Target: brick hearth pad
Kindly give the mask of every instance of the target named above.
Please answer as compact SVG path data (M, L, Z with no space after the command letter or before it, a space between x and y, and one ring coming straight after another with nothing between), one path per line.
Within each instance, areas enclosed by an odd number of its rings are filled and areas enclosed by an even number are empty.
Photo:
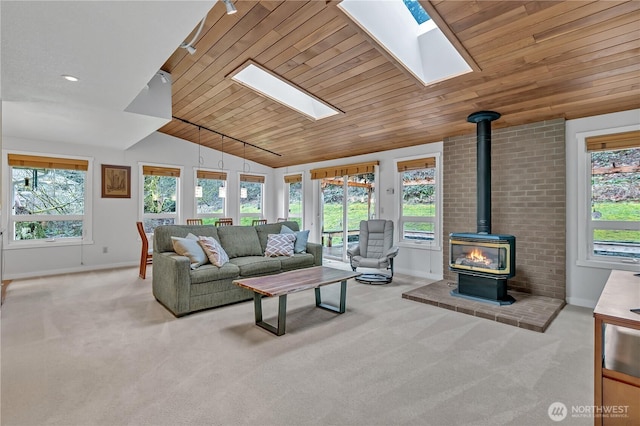
M543 333L565 305L565 301L548 297L538 296L516 291L507 291L517 301L511 305L498 306L493 304L474 301L459 297L451 296L449 292L457 286L449 280L441 280L413 290L403 293L402 297L411 300L432 305L467 314Z

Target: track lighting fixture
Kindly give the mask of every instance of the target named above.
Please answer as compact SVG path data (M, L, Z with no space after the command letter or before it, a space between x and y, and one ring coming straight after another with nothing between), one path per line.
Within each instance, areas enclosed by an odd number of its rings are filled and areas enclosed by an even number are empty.
M226 8L226 13L229 15L234 14L238 11L237 10L231 0L223 0L224 3Z
M195 54L196 50L194 44L199 36L203 28L204 24L206 20L206 14L201 22L197 31L193 38L189 43L185 42L182 42L179 47L184 49L188 51L191 55ZM231 0L222 0L225 4L226 9L226 13L229 15L233 14L237 12L237 10Z
M195 49L194 44L199 36L203 28L206 18L206 14L205 16L202 20L198 29L192 40L188 43L185 42L181 43L179 47L186 49L192 56L196 51L196 47Z
M168 82L168 80L165 75L164 72L160 71L157 74L160 78L163 84L169 83Z

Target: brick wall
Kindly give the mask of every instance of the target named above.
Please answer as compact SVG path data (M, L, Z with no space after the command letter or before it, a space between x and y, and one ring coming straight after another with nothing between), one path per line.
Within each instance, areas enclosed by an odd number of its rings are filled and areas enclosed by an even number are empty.
M509 288L537 295L547 296L564 300L566 288L565 241L565 119L557 119L520 126L500 129L495 128L498 121L492 124L492 233L516 235L516 276L509 280ZM443 168L443 185L444 279L457 280L457 274L448 270L449 253L448 236L450 232L476 232L476 134L475 123L472 134L444 139Z

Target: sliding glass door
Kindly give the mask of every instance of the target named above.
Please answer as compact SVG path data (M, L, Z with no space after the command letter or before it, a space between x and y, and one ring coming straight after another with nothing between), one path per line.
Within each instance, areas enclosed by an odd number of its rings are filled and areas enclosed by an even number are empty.
M322 234L323 256L329 258L338 259L342 259L343 255L342 250L342 241L345 206L344 188L343 179L338 177L322 179L321 183L322 215Z
M358 245L359 239L359 227L360 221L374 218L376 201L375 196L375 173L365 173L346 176L321 179L322 219L322 235L323 253L325 257L343 261L347 261L347 249Z

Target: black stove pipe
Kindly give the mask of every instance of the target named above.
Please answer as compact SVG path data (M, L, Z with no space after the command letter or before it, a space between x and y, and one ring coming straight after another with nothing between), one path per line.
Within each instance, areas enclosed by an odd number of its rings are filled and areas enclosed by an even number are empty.
M491 111L480 111L472 114L467 117L467 121L473 123L477 123L477 233L486 234L491 234L491 122L499 118L501 114Z

